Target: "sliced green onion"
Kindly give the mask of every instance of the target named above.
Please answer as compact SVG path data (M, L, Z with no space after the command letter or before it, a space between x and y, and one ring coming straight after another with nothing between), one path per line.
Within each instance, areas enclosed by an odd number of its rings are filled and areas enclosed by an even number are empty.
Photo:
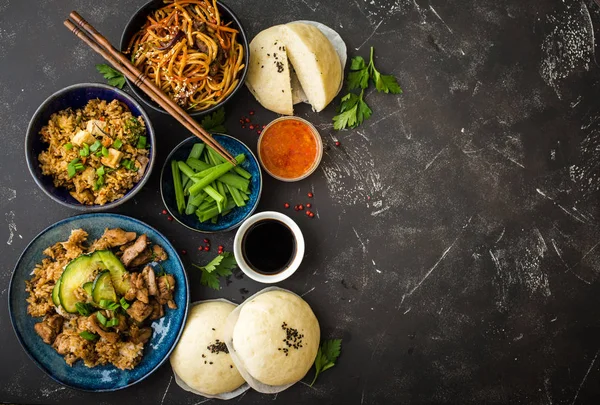
M77 302L75 305L77 310L81 316L88 316L92 313L92 309L90 305L85 303Z
M129 308L131 306L123 296L120 300L120 304L123 309L125 310Z
M104 326L106 326L107 322L107 318L99 311L97 313L96 311L96 316L99 322Z
M113 148L117 149L117 150L121 148L123 144L121 140L120 139L116 139L113 143L113 145L112 143Z
M70 143L65 144L64 147L67 151L71 150L73 148L73 144L69 142Z
M79 152L80 156L85 157L89 156L90 152L90 148L88 144L84 143L82 145L82 149L79 150Z
M105 168L104 166L100 166L97 170L96 168L96 174L99 176L103 176L105 173Z
M103 146L101 150L101 152L104 157L108 157L109 155L108 149L107 148Z
M139 149L145 149L147 145L147 137L143 136L140 136L137 143L136 148Z
M95 334L87 331L84 331L80 333L79 336L89 341L94 341L98 339L98 335Z
M114 317L109 320L108 321L106 324L107 327L113 327L118 325L119 323L119 319L115 317Z
M100 141L98 140L96 140L89 148L89 149L91 152L95 152L99 149L100 149L102 145Z

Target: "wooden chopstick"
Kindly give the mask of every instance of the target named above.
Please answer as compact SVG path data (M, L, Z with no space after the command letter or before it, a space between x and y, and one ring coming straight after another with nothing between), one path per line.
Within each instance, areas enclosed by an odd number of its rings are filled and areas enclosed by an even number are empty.
M75 20L79 27L69 20L65 20L64 25L78 37L110 63L113 67L125 76L149 96L158 104L168 112L193 134L215 150L222 157L235 166L237 162L234 157L194 120L178 105L159 89L120 52L115 49L99 32L77 13L74 11L69 16Z

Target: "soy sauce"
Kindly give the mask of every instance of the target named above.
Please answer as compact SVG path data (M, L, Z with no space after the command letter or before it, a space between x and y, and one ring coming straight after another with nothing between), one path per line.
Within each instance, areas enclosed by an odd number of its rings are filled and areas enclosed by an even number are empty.
M274 219L264 219L257 222L250 227L245 234L242 240L242 253L245 260L252 269L260 273L271 275L281 272L291 263L295 255L296 249L296 241L293 232L286 224Z

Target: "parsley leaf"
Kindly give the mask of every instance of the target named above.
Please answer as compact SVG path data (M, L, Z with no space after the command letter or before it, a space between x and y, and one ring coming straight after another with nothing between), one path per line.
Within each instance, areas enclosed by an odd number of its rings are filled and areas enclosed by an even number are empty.
M224 108L220 108L213 113L204 117L201 123L202 127L208 132L224 133L227 131L224 125L225 119L225 112Z
M370 54L370 60L369 64L367 68L370 73L371 77L375 83L377 91L386 93L399 94L403 92L397 82L395 77L391 75L383 75L375 68L373 56L375 48L371 47Z
M368 87L369 77L369 66L367 66L363 58L359 56L352 58L351 67L350 69L351 71L348 76L348 82L347 84L348 90L358 89L359 88L364 89Z
M328 340L322 342L317 354L315 361L315 375L313 380L310 386L312 387L317 379L318 375L322 372L327 370L335 365L335 362L339 356L341 352L341 339L334 339Z
M219 277L226 277L231 275L232 271L237 265L234 256L229 252L225 252L220 254L203 267L192 263L192 265L202 271L201 278L201 284L216 290L220 290L220 281Z
M342 98L342 102L339 109L339 114L333 117L334 125L334 129L339 130L347 128L355 128L372 115L372 111L363 99L364 88L358 96L353 93L349 93Z
M105 79L107 79L108 84L122 89L126 82L124 76L119 72L110 66L106 64L99 64L95 66L99 73L103 75Z

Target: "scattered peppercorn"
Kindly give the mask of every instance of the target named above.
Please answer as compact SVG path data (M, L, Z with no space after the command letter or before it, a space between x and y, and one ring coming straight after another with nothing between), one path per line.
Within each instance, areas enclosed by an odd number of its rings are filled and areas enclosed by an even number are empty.
M338 148L341 144L341 142L337 141L335 143L336 148L337 146Z
M284 202L284 208L287 209L290 207L290 204L286 202L285 204Z
M173 217L169 216L168 215L168 219L167 217L168 221L173 221Z
M167 215L167 210L165 209L163 209L162 212L163 215Z
M210 243L210 240L207 238L206 238L202 241L206 244Z
M309 197L307 198L313 198L314 194L312 192L308 192L307 196Z
M188 254L187 253L187 251L185 250L181 250L181 253L184 255Z
M312 212L311 211L309 216L312 218L313 218L315 214Z
M301 203L299 206L298 204L298 210L301 211L305 208L304 207Z
M252 125L249 125L249 129L253 130L254 129L254 125L250 124Z
M255 113L255 111L254 110L250 110L249 113L250 115L254 115Z
M312 206L312 204L311 203L307 203L306 206L307 208L311 208Z
M310 216L311 211L308 210L305 212L307 216Z
M210 246L205 246L204 249L204 251L210 251Z

